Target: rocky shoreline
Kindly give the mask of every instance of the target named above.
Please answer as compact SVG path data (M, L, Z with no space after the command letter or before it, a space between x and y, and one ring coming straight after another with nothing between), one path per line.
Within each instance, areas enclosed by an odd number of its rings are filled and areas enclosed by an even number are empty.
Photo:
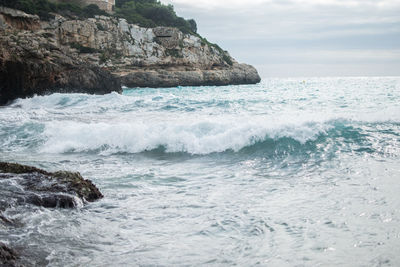
M244 84L252 84L260 82L260 77L254 67L236 62L227 52L197 35L184 34L176 28L160 27L152 29L129 24L124 19L103 16L87 19L64 17L54 13L54 18L48 21L41 21L38 16L27 14L21 11L0 6L0 106L9 103L15 99L54 93L73 93L106 94L112 92L122 93L122 86L137 87L213 86ZM79 173L65 172L49 172L33 167L12 163L0 162L0 182L6 181L0 189L0 227L7 229L20 226L7 213L8 208L32 204L44 208L75 208L104 197L91 181L84 179ZM22 266L19 252L0 241L0 266Z
M11 218L7 218L7 210L13 207L24 205L32 205L47 208L75 208L83 205L88 202L92 202L104 197L99 190L90 180L86 180L78 173L64 171L50 172L33 167L12 163L0 162L0 182L6 182L0 189L1 193L0 204L0 228L10 229L21 226ZM22 266L19 262L20 255L16 251L0 241L0 266Z
M257 80L258 80L258 74L256 69L250 65L242 64L238 64L229 69L199 70L188 71L172 70L133 71L126 75L121 77L121 83L129 87L165 87L188 86L220 86L231 85L250 84Z
M71 93L103 94L122 91L121 86L136 87L155 87L254 84L260 82L260 77L254 67L236 62L227 52L197 35L185 34L175 28L164 27L144 28L127 23L124 19L112 17L98 16L89 19L69 18L54 14L54 18L49 21L41 21L38 16L0 6L0 104L5 104L15 99L58 92Z

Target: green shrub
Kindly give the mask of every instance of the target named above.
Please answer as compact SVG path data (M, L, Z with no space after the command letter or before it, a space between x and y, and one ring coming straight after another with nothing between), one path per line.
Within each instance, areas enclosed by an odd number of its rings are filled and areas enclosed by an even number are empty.
M197 24L193 19L187 20L181 17L177 16L172 5L165 5L158 1L154 0L116 0L116 10L115 14L119 17L124 18L130 23L139 25L143 27L150 27L150 28L159 26L174 27L179 28L182 32L187 33L196 33L197 29Z
M98 29L98 30L103 31L107 30L103 27L103 25L99 23L96 23L96 25Z
M84 46L78 43L72 43L69 45L73 48L77 49L79 52L80 53L95 53L99 52L98 50L93 48Z
M104 10L99 9L97 5L89 5L83 8L81 8L78 4L74 3L66 2L51 2L48 0L0 0L0 5L21 10L27 13L31 14L35 14L39 16L42 20L49 20L55 17L50 13L58 13L65 16L73 15L82 18L94 17L96 15L109 15Z
M180 29L184 33L197 33L197 24L193 19L185 20L184 18L177 16L172 5L165 5L156 0L117 0L115 15L119 17L124 18L130 23L152 28L157 26L176 27ZM82 8L79 0L73 1L60 1L52 2L48 0L0 0L0 5L21 10L30 14L37 14L42 20L49 20L53 17L52 12L58 13L65 16L76 16L80 18L86 18L93 17L96 15L102 15L109 16L108 13L100 9L97 5L92 4Z
M82 9L82 14L84 17L91 18L95 17L97 15L101 15L108 16L108 13L103 10L100 9L97 5L93 4L86 6Z
M225 53L223 55L223 59L228 65L232 66L233 64L231 57L229 56Z
M104 51L100 54L99 59L101 64L102 64L106 63L109 59L109 57Z
M197 24L195 20L194 19L190 19L186 21L189 23L191 31L194 33L197 33Z

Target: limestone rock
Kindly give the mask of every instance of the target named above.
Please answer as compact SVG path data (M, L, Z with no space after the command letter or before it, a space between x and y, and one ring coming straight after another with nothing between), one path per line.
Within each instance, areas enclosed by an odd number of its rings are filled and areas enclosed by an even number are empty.
M156 41L166 48L169 49L177 48L178 47L180 43L179 43L182 38L182 34L177 28L167 27L157 27L153 29L153 33L154 33L157 39Z
M194 85L219 85L257 83L261 80L256 70L249 65L239 64L225 51L198 36L183 33L176 28L167 27L145 28L130 24L124 19L102 16L83 20L69 19L56 14L50 21L40 21L38 17L26 14L21 11L0 7L0 104L4 104L16 98L58 92L75 92L97 94L102 94L121 90L121 85L147 87L160 87Z
M108 72L98 67L85 65L81 63L72 64L66 60L55 61L44 59L44 54L29 54L31 58L23 57L15 59L5 60L0 58L0 104L4 104L19 97L22 98L32 96L36 94L40 95L57 92L76 93L105 94L114 91L121 92L120 82Z
M257 83L261 81L255 68L249 65L243 64L238 64L229 69L210 70L174 71L167 71L163 70L153 71L135 71L121 77L121 82L128 87L164 87L187 86L199 86L203 85L214 86L248 84Z
M38 30L40 27L40 20L38 16L36 15L30 15L18 10L13 9L0 6L0 28L3 28L9 25L14 28L16 28L20 30Z

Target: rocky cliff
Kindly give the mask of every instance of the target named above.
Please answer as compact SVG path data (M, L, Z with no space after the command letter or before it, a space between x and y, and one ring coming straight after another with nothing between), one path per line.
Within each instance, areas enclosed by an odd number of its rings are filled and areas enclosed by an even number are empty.
M161 87L193 85L221 85L258 83L260 78L255 68L251 66L237 63L227 52L198 36L183 33L177 29L168 27L144 28L129 24L124 19L102 16L83 20L67 18L57 15L51 21L40 21L38 17L0 6L0 103L19 97L50 92L73 92L104 93L120 90L120 83L130 87Z
M119 79L115 78L109 71L103 69L97 65L89 63L71 50L71 48L60 44L56 28L49 27L36 16L26 14L20 11L0 7L0 104L5 104L10 101L19 97L27 97L37 94L43 94L59 92L108 93L114 91L121 91L121 85Z

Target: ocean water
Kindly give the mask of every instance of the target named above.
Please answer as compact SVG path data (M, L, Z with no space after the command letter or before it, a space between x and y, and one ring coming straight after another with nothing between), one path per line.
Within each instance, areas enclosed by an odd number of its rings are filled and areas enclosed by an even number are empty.
M59 266L291 266L400 266L400 77L382 78L343 78L265 79L258 85L215 87L193 87L157 89L125 89L122 95L116 93L100 96L81 94L55 94L16 101L9 106L0 108L0 160L32 165L52 171L61 170L79 171L84 177L92 180L104 194L106 198L74 210L46 209L27 205L9 207L5 214L21 224L15 228L0 228L0 239L23 251L25 264ZM1 181L0 191L12 188Z

